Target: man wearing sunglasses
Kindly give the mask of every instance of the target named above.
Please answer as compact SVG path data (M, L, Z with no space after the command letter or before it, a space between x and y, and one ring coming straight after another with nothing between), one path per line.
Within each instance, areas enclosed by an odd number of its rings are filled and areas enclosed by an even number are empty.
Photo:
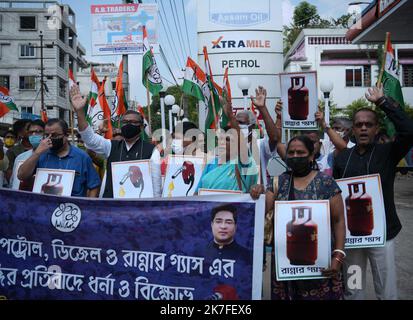
M353 131L356 141L356 146L350 149L344 149L336 158L334 164L334 178L338 179L352 177L375 174L380 174L384 200L386 219L387 241L385 246L381 248L354 249L348 250L344 275L348 275L346 268L356 265L362 269L362 289L346 289L345 298L356 300L364 299L367 260L371 263L376 295L378 299L397 299L397 283L395 265L394 240L402 228L400 221L397 215L394 199L394 183L397 165L413 146L413 122L397 103L390 98L384 96L383 85L378 87L370 88L366 94L367 99L385 112L386 116L393 122L397 133L394 141L382 144L377 143L376 135L380 132L377 113L373 109L364 108L355 112L353 116Z

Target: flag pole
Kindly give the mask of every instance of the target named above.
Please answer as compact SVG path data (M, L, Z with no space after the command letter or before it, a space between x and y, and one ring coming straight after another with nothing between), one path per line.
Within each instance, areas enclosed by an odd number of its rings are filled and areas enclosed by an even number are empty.
M384 50L383 55L383 59L379 76L377 84L377 86L380 86L382 84L382 80L384 73L384 71L386 63L387 49L390 39L390 32L387 32L386 35Z
M74 115L73 110L70 110L70 117L71 127L71 131L72 143L75 143L74 130Z
M149 132L152 133L151 126L151 117L150 100L149 84L149 80L147 75L146 80L146 85L147 97L148 113L148 122Z

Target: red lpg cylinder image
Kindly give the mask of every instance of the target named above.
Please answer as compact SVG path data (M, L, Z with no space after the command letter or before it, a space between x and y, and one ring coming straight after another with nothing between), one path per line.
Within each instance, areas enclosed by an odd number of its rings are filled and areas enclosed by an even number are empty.
M291 120L306 120L309 114L309 90L305 86L305 77L301 76L297 77L291 77L291 86L288 92L288 110Z
M364 236L371 235L374 228L374 220L373 211L372 200L371 196L366 193L366 186L365 182L348 183L349 195L345 200L346 206L347 222L347 226L352 236Z
M61 184L62 176L61 174L55 174L49 173L48 176L47 182L42 185L41 189L41 193L53 195L61 196L63 192L63 185Z
M318 227L316 223L312 221L312 208L308 207L296 207L292 209L292 220L287 225L287 256L290 261L291 265L314 265L317 259L318 253Z

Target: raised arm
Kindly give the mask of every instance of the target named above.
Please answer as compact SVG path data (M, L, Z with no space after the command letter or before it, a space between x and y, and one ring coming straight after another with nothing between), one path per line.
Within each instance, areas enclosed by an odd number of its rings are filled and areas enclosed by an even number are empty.
M344 139L339 136L329 125L328 127L324 117L324 113L323 112L319 110L319 111L315 113L315 119L322 130L327 133L331 141L334 145L337 151L337 153L347 148L347 144L344 140Z
M255 98L251 95L251 100L254 105L259 111L263 118L265 126L269 139L270 146L276 146L277 141L278 141L277 137L276 126L267 108L266 103L267 92L265 88L260 86L255 90L256 94Z
M86 98L83 98L80 93L79 87L75 83L70 91L70 97L73 108L76 113L78 117L78 126L79 132L85 144L86 148L104 156L107 158L109 157L111 150L111 141L93 132L86 119L84 109L86 105Z
M395 160L395 162L399 162L413 146L413 121L403 110L398 103L391 98L384 96L383 84L378 87L370 88L366 94L366 98L384 111L386 115L393 123L396 131L396 138L393 144L392 156Z

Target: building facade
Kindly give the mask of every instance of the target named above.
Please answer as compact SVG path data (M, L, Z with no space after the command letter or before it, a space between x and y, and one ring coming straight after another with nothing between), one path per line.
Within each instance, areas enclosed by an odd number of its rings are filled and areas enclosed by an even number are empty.
M116 88L116 81L118 72L118 68L115 64L111 63L99 63L89 62L86 67L80 69L76 77L76 81L78 82L80 90L82 95L86 96L89 94L91 86L91 68L93 68L100 82L102 81L106 75L107 79L105 86L105 95L110 105L113 100L115 88Z
M317 71L318 85L324 80L330 80L334 83L334 88L331 94L333 101L339 108L343 108L359 98L363 98L368 87L375 84L379 75L378 59L378 45L374 44L370 45L366 44L352 44L346 37L347 29L304 29L300 34L290 50L285 56L284 65L285 72L290 72ZM413 43L411 44L401 44L395 45L395 51L401 66L400 71L400 78L403 88L403 93L406 104L413 105ZM319 90L319 97L322 98L322 94Z
M44 106L47 110L48 118L56 117L64 119L69 122L69 115L70 105L68 93L68 69L72 69L75 75L80 67L86 67L86 61L83 57L86 53L85 49L77 40L76 22L75 13L68 5L62 5L55 1L25 0L14 0L10 1L0 1L0 85L8 88L20 112L10 112L0 120L0 126L7 127L17 119L24 118L35 118L39 116L41 108L41 55L40 34L43 34L43 64L44 84L43 88L44 98Z

